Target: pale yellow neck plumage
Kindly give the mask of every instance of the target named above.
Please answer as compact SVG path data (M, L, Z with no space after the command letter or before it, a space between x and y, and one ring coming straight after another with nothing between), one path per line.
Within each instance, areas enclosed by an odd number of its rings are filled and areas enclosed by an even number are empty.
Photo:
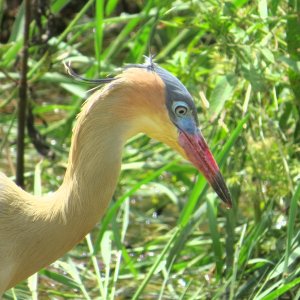
M156 76L143 70L128 70L115 81L93 94L85 104L77 120L73 133L68 166L63 183L57 191L41 198L35 197L20 189L9 179L4 174L0 174L0 295L6 290L57 259L67 252L89 232L101 217L105 211L113 194L120 171L122 148L128 138L141 131L150 133L161 130L161 125L155 118L162 119L151 107L156 107L158 111L166 111L158 101L154 106L153 101L164 98L164 90L162 81ZM157 130L153 124L158 124ZM151 89L152 96L148 97Z

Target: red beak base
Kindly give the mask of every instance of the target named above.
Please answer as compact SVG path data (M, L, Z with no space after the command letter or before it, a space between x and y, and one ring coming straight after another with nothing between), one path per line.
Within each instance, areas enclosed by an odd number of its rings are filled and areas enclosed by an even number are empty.
M179 136L179 143L184 150L188 158L195 167L203 174L222 201L224 201L228 208L232 208L232 203L231 196L224 180L217 164L205 140L199 131L193 134L188 133L186 132L180 131Z

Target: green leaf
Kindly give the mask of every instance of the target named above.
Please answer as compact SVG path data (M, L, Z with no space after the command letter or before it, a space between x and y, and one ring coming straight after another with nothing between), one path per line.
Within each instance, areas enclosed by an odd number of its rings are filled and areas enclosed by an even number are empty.
M15 42L10 42L12 43L7 44L7 47L3 47L3 49L1 49L1 55L0 66L3 68L7 68L14 64L15 62L15 58L17 57L21 50L23 45L23 41L24 40L20 39Z
M66 286L71 288L80 289L80 285L75 281L69 277L68 277L64 275L59 274L55 272L47 270L43 270L38 273L42 274L47 277L53 280Z
M300 74L300 61L296 61L290 58L285 56L282 56L278 58L278 60L283 62L284 63L295 72L299 74Z
M100 65L102 48L103 40L103 34L104 26L103 28L104 10L104 1L102 0L97 0L96 3L96 9L95 28L95 52L97 60L99 70L100 72Z
M273 63L271 64L275 63L275 59L273 54L271 50L267 48L262 48L261 51L262 55L271 63Z
M292 248L292 243L294 235L295 229L298 202L300 198L300 183L299 183L291 200L289 212L288 226L287 230L287 234L286 249L285 256L284 273L286 273L287 275L288 269L288 265L291 252Z
M300 284L300 277L297 278L290 282L282 285L282 286L277 288L276 290L272 292L268 295L262 298L261 300L274 300L279 298L279 296L283 295L283 294L299 284Z
M70 1L71 3L71 0L57 0L53 2L51 6L51 11L56 14L57 13L61 11Z
M222 245L220 239L220 235L218 231L217 212L214 201L215 198L214 195L210 195L210 197L208 197L207 204L207 210L209 226L210 231L212 240L213 242L212 248L215 256L216 267L217 271L217 276L220 277L222 273L223 264L223 258L222 260L223 252Z
M259 13L261 18L264 19L268 17L268 11L267 0L259 0L258 3L258 7Z
M23 38L23 34L25 21L24 12L24 2L23 1L20 7L16 18L14 22L11 34L9 40L9 42L15 42Z
M108 0L108 1L105 8L105 15L108 16L112 14L112 13L115 9L118 3L118 0Z
M237 79L235 75L233 74L229 74L225 76L221 76L220 79L212 93L210 97L208 114L211 120L212 119L216 119L222 110L225 104L225 102L231 98L233 94L235 86L237 85Z
M248 3L249 0L234 0L233 3L237 9L238 8L239 8L243 6L247 3Z

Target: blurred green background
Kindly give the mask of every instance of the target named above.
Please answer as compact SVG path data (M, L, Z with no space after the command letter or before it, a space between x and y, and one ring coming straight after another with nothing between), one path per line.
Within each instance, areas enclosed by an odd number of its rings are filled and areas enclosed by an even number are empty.
M255 1L242 0L228 1L207 0L197 1L63 0L31 0L31 13L28 82L28 97L32 110L36 129L43 135L55 158L46 158L40 155L27 135L26 140L26 190L45 193L57 189L61 183L66 166L73 124L83 102L91 92L86 92L90 87L76 82L65 73L62 62L69 59L77 72L88 78L98 78L116 74L127 63L142 63L149 50L156 55L155 61L178 77L193 95L198 109L201 129L219 163L233 197L234 209L226 210L202 176L189 164L165 146L142 135L130 140L124 149L122 174L110 207L101 223L75 248L61 259L5 294L5 299L300 299L300 220L298 211L300 192L300 1L261 0ZM12 0L0 1L0 170L13 178L15 173L18 92L24 24L24 2Z

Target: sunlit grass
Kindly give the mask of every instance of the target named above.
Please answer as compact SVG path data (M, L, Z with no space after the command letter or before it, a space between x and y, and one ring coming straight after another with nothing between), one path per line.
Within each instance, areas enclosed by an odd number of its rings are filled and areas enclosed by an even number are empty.
M29 64L29 96L33 102L37 128L46 136L56 156L54 161L43 159L27 139L26 160L27 190L45 193L57 189L62 180L66 165L72 126L89 87L79 84L65 75L62 60L70 59L74 68L86 77L93 78L116 74L125 63L141 63L148 52L149 42L157 61L180 78L192 93L198 106L202 130L216 157L232 193L234 204L233 210L226 210L195 169L166 147L141 135L129 141L124 149L122 174L111 205L99 225L75 248L61 259L5 294L4 299L52 298L63 299L279 299L299 299L300 270L299 219L299 144L296 138L300 118L294 99L291 72L297 72L297 60L289 51L285 35L287 23L296 15L291 12L287 19L288 5L277 1L235 1L231 2L203 1L132 1L131 11L123 12L119 1L86 1L84 5L69 9L72 17L64 19L69 0L50 1L51 11L66 22L43 46L35 41L41 36L34 21L31 26L32 39ZM22 25L23 11L19 10L10 32L9 40L0 44L0 113L0 167L7 175L14 177L16 127L17 83L19 76L16 59L22 46ZM46 29L49 19L43 16L42 23ZM7 7L0 5L0 18Z

